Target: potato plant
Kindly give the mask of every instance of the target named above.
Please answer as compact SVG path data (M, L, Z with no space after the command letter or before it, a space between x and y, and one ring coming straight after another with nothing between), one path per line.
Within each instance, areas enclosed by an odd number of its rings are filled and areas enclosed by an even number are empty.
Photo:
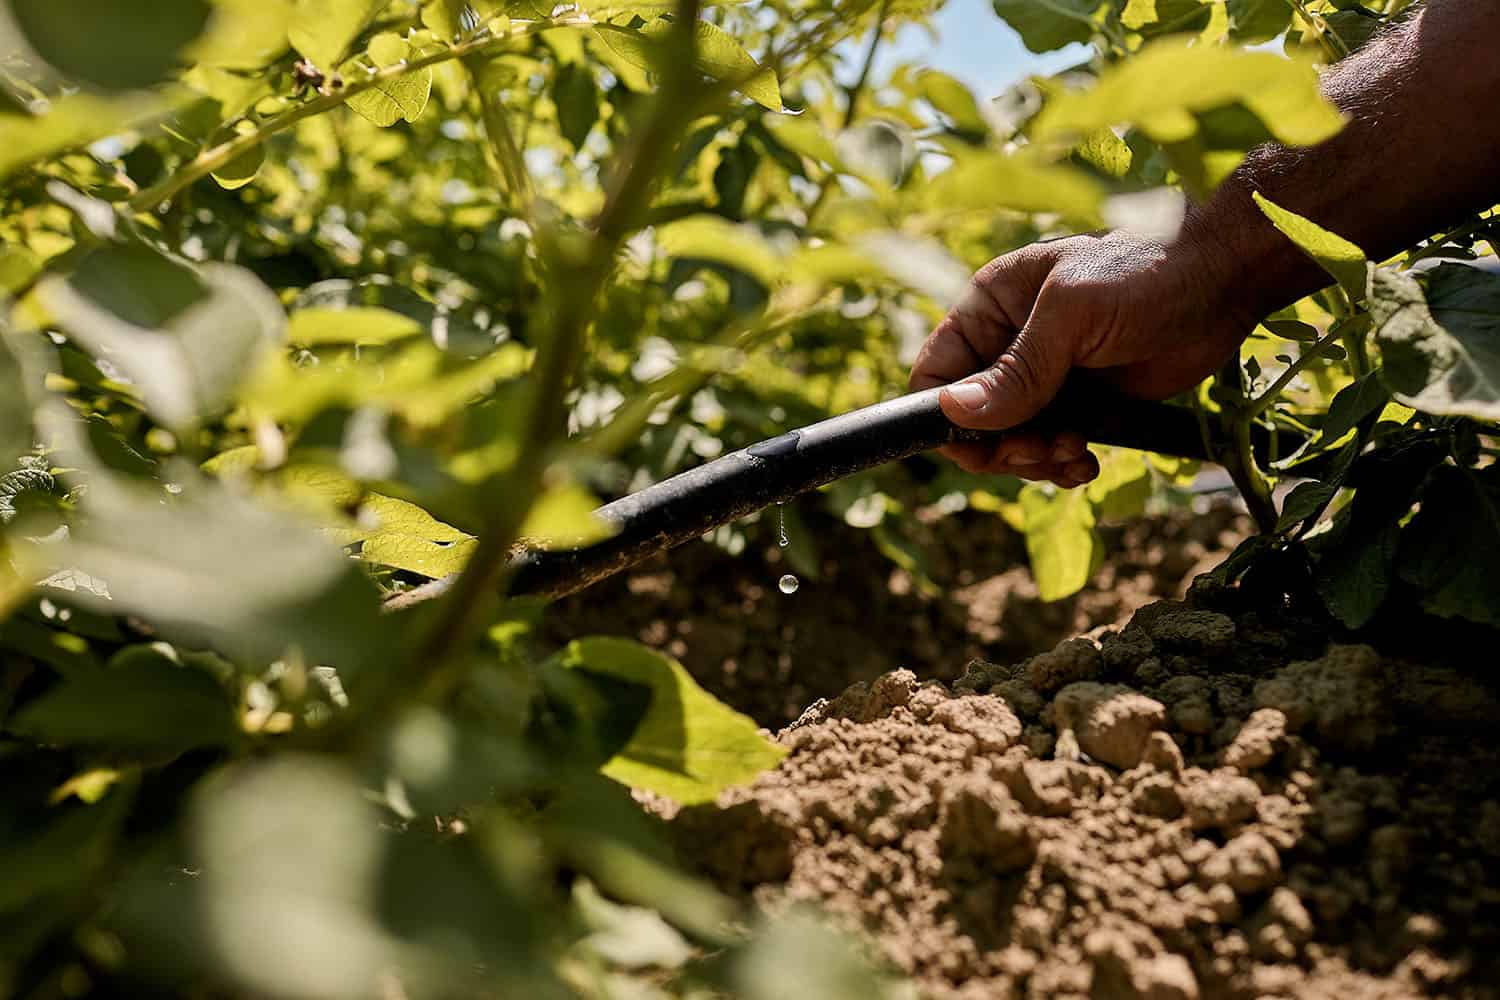
M623 641L586 638L549 650L536 638L537 603L502 596L515 544L576 545L597 536L595 504L771 434L900 392L912 349L988 257L1042 237L1114 224L1165 226L1260 142L1317 143L1341 124L1317 93L1316 63L1344 56L1405 4L1267 0L995 0L996 12L1037 52L1085 41L1091 54L1061 78L1028 81L994 102L930 66L873 72L884 39L933 15L926 0L579 0L166 0L143 6L79 0L9 0L0 7L0 773L0 994L43 997L123 986L236 996L652 995L626 972L650 968L657 986L771 998L800 991L799 969L818 968L828 997L895 990L833 936L759 922L672 865L628 796L629 787L694 804L775 764L780 751L663 656ZM1331 273L1330 288L1265 321L1240 360L1185 401L1230 444L1221 455L1263 529L1219 573L1312 590L1350 627L1399 597L1439 614L1495 623L1488 563L1500 544L1489 422L1500 417L1493 333L1500 277L1469 265L1495 233L1485 214L1377 267L1356 247L1266 203L1267 215ZM1167 457L1111 449L1099 482L1072 493L968 477L944 467L881 470L808 498L872 533L881 549L931 587L896 514L915 502L993 510L1023 530L1045 596L1079 589L1099 558L1094 523L1181 499L1197 470ZM1302 444L1270 457L1247 447L1257 424ZM713 539L734 551L769 526L749 523ZM430 580L448 580L440 598L389 609ZM1288 54L1245 49L1277 38Z

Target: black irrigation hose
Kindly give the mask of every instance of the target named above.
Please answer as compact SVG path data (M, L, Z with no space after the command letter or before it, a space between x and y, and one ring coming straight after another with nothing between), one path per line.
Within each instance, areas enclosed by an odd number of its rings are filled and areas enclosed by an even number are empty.
M1205 460L1210 459L1197 414L1182 407L1128 399L1087 379L1074 379L1044 412L1022 428L1002 433L969 431L952 425L940 411L937 388L914 393L809 425L717 459L599 508L595 515L618 529L612 537L576 550L523 550L514 560L510 593L558 597L573 593L649 557L703 535L724 524L849 475L958 441L996 440L1015 431L1078 432L1092 442ZM1270 442L1262 436L1254 444L1261 455Z

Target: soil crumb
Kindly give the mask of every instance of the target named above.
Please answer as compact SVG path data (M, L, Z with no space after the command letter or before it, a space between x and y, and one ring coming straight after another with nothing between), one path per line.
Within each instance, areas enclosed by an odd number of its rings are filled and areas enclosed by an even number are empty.
M1237 597L1200 588L1192 601L1163 601L1140 608L1123 628L1007 665L975 659L950 686L895 670L819 702L777 736L790 753L779 768L712 805L682 810L656 804L685 858L727 888L773 909L809 899L875 940L889 961L914 977L925 995L943 998L1363 998L1500 996L1500 762L1492 731L1500 703L1487 683L1453 669L1388 658L1368 646L1333 643L1316 623L1234 607Z

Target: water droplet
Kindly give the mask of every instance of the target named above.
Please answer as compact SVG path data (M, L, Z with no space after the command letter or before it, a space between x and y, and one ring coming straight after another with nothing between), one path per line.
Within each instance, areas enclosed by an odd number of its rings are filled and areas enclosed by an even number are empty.
M777 502L778 509L779 547L786 548L789 544L789 540L786 529L784 504L781 500Z
M800 582L796 576L791 574L786 574L781 577L778 584L780 591L784 594L790 595L796 593L800 586Z

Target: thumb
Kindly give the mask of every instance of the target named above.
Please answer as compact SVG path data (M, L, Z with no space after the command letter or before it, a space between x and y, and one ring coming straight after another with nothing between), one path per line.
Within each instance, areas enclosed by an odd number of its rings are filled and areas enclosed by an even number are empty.
M940 404L946 416L961 427L985 430L1003 430L1022 424L1033 417L1057 395L1073 365L1073 343L1066 330L1052 329L1048 322L1038 322L1035 312L1033 318L989 368L951 385L940 394Z

